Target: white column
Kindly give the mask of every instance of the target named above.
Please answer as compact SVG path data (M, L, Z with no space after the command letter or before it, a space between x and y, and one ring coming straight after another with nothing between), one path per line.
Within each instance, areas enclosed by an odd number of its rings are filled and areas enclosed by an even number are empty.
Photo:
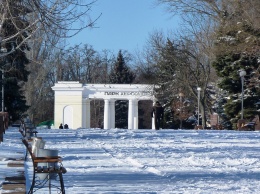
M134 116L133 121L133 129L138 129L138 100L134 100L133 103Z
M87 104L86 106L87 102L86 104L87 99L83 99L82 104L82 122L81 126L82 128L86 128L87 118L86 120L87 116L87 106L86 108Z
M86 128L90 128L90 122L91 118L90 109L90 101L92 100L87 99L86 102L86 118L85 116L86 120L86 125L85 123L86 127L85 125Z
M109 115L110 112L109 107L110 109L109 104L109 100L108 99L104 99L105 104L104 105L104 129L110 129L110 113Z
M133 112L134 114L133 109L133 100L131 99L129 100L128 113L128 129L133 129Z
M110 105L109 103L110 107L110 128L115 128L115 100L110 100Z
M153 115L152 120L152 129L155 129L155 119Z
M155 129L155 117L153 113L152 122L152 129ZM153 107L154 103L154 101L152 104ZM151 111L152 111L152 110L151 109Z

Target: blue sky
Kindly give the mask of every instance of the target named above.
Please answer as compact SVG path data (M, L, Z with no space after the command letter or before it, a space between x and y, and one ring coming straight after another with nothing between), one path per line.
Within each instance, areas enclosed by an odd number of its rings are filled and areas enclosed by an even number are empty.
M69 40L68 43L72 46L75 44L88 44L93 46L95 50L100 51L104 49L108 49L116 54L120 49L127 50L132 53L137 50L142 50L149 37L150 34L157 30L161 30L166 33L177 28L178 24L176 18L174 18L167 12L165 7L161 6L155 6L155 0L98 0L94 5L90 13L91 17L95 18L102 13L102 15L96 23L96 28L90 29L86 29Z

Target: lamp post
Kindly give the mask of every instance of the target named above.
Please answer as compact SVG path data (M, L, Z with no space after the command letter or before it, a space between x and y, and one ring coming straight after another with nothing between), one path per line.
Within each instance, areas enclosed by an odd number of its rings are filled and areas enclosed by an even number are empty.
M4 107L4 71L2 68L2 112L5 112Z
M11 42L12 49L8 51L5 47L1 47L0 52L0 58L3 58L7 56L15 51L15 43L13 42ZM2 65L1 74L2 72L2 112L6 111L5 110L4 101L4 77L5 79L4 74L5 70L4 69L4 65ZM6 63L6 60L3 62ZM0 38L1 40L1 36Z
M4 68L2 65L2 71L1 69L2 78L1 76L2 80L2 94L1 99L2 97L1 101L2 99L1 107L2 105L2 110L1 108L2 112L6 111L4 109ZM2 46L1 50L1 54L3 54L7 53L7 52L6 48L3 48Z
M182 105L183 107L182 99L184 96L185 95L181 92L179 93L180 101L180 129L182 129Z
M244 101L243 103L244 99L244 76L246 75L246 71L243 69L242 68L239 72L239 76L241 77L241 88L242 86L241 94L241 119L243 119L244 115L244 106L243 108L244 104L243 106Z
M198 116L197 114L198 119L197 117L198 120L197 125L199 125L199 116L200 108L199 110L200 102L200 94L201 88L199 87L197 87L198 95L198 114L197 112Z

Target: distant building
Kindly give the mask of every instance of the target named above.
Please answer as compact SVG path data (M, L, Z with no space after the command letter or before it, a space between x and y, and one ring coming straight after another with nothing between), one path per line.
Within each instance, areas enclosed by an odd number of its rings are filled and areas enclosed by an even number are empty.
M52 88L55 93L54 116L55 114L54 122L55 128L59 127L60 123L68 124L69 128L73 129L82 128L90 128L90 103L91 99L99 99L104 100L104 129L115 128L115 100L129 100L128 121L128 129L138 129L138 101L143 100L148 100L155 101L153 94L153 85L133 84L82 84L78 82L67 82L63 81L55 84Z

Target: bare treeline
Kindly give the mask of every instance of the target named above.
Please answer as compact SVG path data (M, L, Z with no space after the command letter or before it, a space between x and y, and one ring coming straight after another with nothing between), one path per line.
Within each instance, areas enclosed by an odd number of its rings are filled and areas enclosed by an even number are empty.
M159 4L163 4L171 15L177 15L181 18L179 30L167 36L157 32L151 35L147 45L139 55L135 65L138 70L136 82L160 84L162 86L157 97L163 100L168 99L167 103L171 106L172 100L181 92L193 100L194 107L198 97L197 87L201 87L200 100L199 106L202 111L203 126L206 122L206 110L210 111L212 103L209 92L209 85L219 80L211 64L218 54L233 49L243 49L252 52L258 51L260 15L260 1L254 0L156 0ZM4 36L2 26L0 26L1 46L11 40L15 40L16 36L23 40L16 45L17 50L25 41L31 49L27 54L31 62L27 68L30 72L29 80L24 86L27 102L30 107L28 113L32 118L36 118L40 121L53 118L53 92L50 88L58 81L79 81L83 83L108 83L108 76L116 57L109 51L98 52L90 45L67 47L65 39L74 36L84 28L93 27L97 18L91 19L91 8L96 1L70 0L27 0L23 1L17 0L1 0L0 5L1 12L0 19L2 25L6 20L13 23L17 31L10 36ZM223 44L216 46L220 39L233 32L240 30L240 22L244 23L241 32L236 38L241 39L241 44L232 47ZM128 54L124 53L125 60L132 59ZM18 7L20 15L15 14ZM25 19L18 22L17 17ZM74 24L79 23L79 28ZM248 27L246 32L245 27Z
M206 111L211 112L211 107L215 100L210 97L213 95L210 87L217 85L219 79L216 75L215 70L212 66L212 62L215 60L217 55L231 52L238 52L259 55L259 36L260 2L255 0L166 0L157 0L158 4L163 4L171 15L180 17L180 28L176 31L169 35L156 32L150 36L150 40L144 53L141 64L146 64L145 69L150 71L157 77L153 81L161 86L156 97L167 102L170 107L173 102L171 100L179 100L179 92L184 93L187 98L192 100L195 111L198 98L197 86L201 88L199 104L203 120L202 125L206 126ZM232 39L234 43L226 41L224 45L220 40Z
M18 84L22 85L27 102L30 107L28 113L32 118L36 117L40 119L48 119L53 118L53 93L50 89L58 79L73 79L73 76L77 76L73 70L78 66L73 66L74 69L68 70L71 66L72 56L68 56L69 50L64 51L66 38L70 38L84 29L93 27L99 16L94 19L90 17L91 8L96 0L35 0L0 0L0 37L1 49L6 47L8 52L1 53L0 57L4 57L18 50L25 53L30 62L26 68L30 73L27 83L21 82ZM77 61L73 61L74 64L78 64Z
M95 1L67 0L62 1L58 0L1 0L0 5L1 14L0 15L0 28L1 44L3 45L7 42L11 40L15 40L19 39L19 44L16 45L16 50L22 45L30 40L30 41L41 40L51 40L55 37L61 38L65 38L73 36L83 29L93 26L95 22L90 19L89 14L90 9L92 5ZM8 24L8 26L13 26L12 33L10 33L10 29L5 28L4 24ZM79 27L75 27L75 22L80 22L81 26Z

